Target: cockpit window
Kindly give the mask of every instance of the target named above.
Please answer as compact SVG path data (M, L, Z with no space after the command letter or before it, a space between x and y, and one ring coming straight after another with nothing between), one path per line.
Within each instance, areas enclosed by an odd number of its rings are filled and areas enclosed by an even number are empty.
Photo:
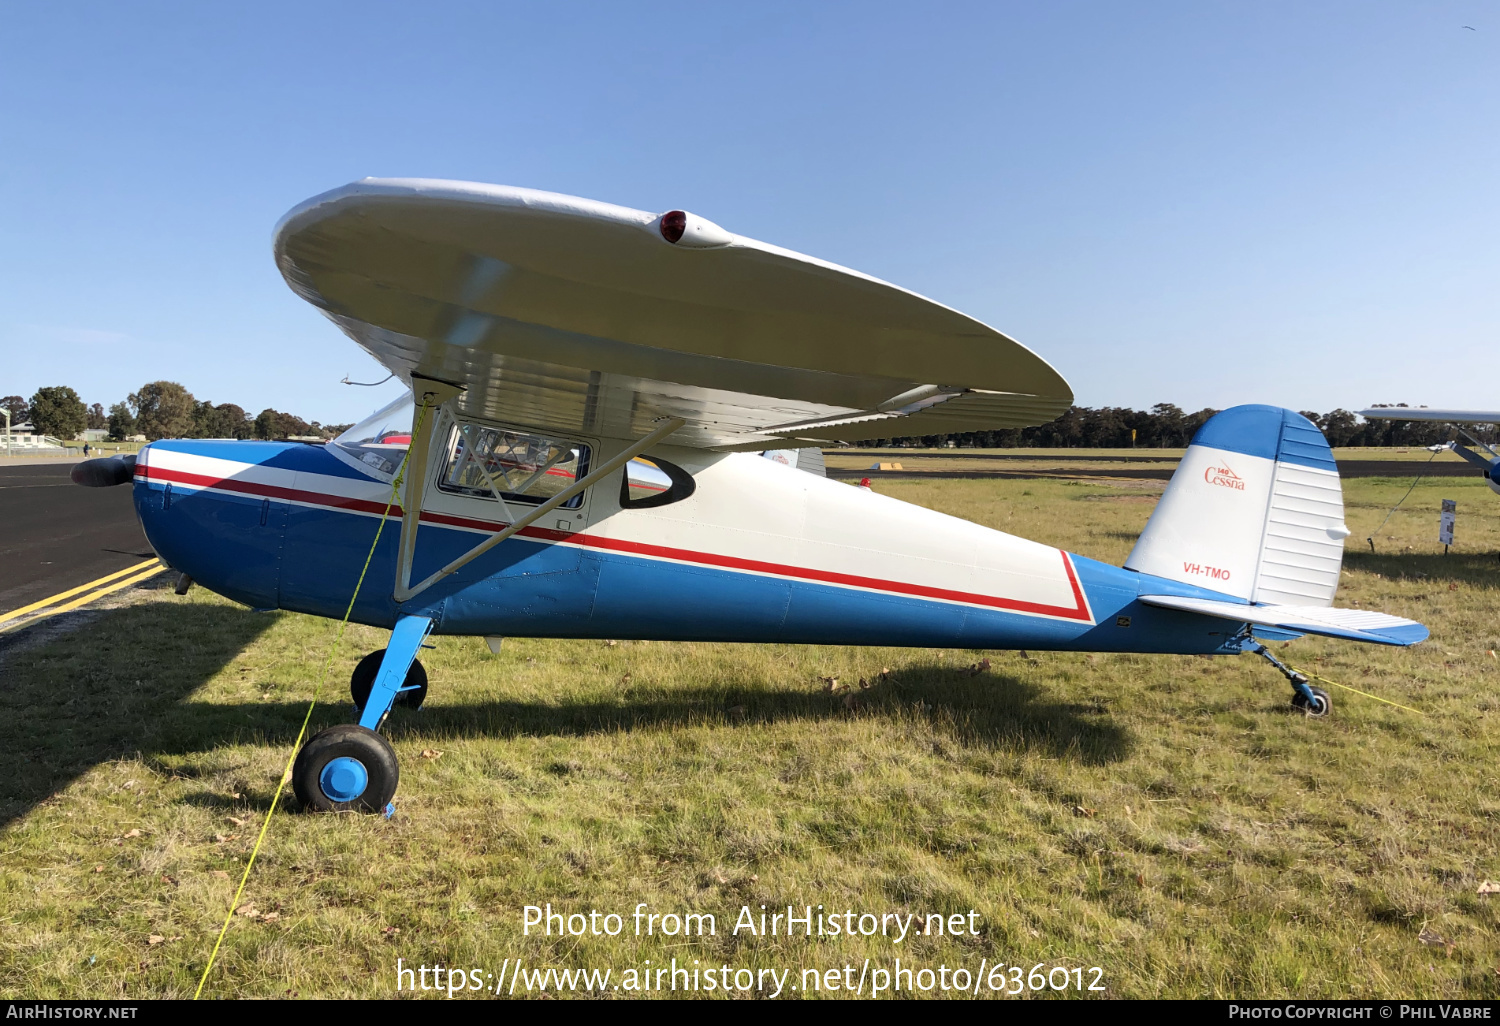
M336 437L332 444L367 470L388 479L394 475L410 445L414 413L412 394L408 392Z
M438 486L445 491L492 499L498 496L507 502L541 503L569 487L588 472L590 446L520 431L463 424L454 426L448 438L447 465ZM583 502L581 492L562 504L562 508L578 508Z

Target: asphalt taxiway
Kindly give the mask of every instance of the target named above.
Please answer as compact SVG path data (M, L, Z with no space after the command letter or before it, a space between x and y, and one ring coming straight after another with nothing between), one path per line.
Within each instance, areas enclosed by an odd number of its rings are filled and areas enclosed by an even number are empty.
M154 555L134 514L131 487L82 488L69 480L74 461L0 466L0 576L0 614L141 563Z

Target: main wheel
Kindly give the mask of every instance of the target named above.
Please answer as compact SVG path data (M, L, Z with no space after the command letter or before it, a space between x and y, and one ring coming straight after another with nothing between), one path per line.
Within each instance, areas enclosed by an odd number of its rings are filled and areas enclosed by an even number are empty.
M305 809L321 812L350 811L380 812L384 810L395 794L399 780L399 766L395 753L384 737L357 724L341 724L323 730L306 743L296 757L292 772L292 788Z
M386 651L379 650L369 654L360 661L351 675L350 690L356 709L362 712L368 699ZM416 709L420 708L425 700L428 688L427 676L424 667L415 658L407 672L403 687L414 687L415 690L398 692L394 705Z
M1316 687L1311 687L1310 690L1313 696L1313 703L1309 703L1300 691L1295 693L1292 699L1293 707L1304 712L1309 717L1326 717L1331 711L1332 707L1331 698L1326 690Z

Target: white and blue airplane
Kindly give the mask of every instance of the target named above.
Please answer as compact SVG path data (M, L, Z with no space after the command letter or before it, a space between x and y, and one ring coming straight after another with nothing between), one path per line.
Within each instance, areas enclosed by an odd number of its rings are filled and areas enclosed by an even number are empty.
M1123 569L826 479L816 449L837 441L1045 423L1072 404L1072 392L1055 369L1012 339L956 311L870 276L740 236L682 210L659 215L557 194L449 181L365 179L295 207L275 230L275 260L288 283L410 387L412 392L327 444L176 440L152 442L135 458L81 463L74 480L97 485L132 482L139 520L159 556L184 577L249 606L342 618L391 629L388 647L361 661L350 682L359 722L326 728L299 751L291 782L305 808L385 810L398 787L398 760L379 730L393 704L420 705L428 686L417 652L427 635L605 638L1198 654L1262 653L1292 682L1294 706L1314 716L1330 712L1329 695L1275 660L1260 642L1315 634L1397 646L1427 638L1420 623L1375 612L1333 608L1346 534L1339 476L1318 428L1289 409L1245 405L1217 415L1198 432ZM355 587L384 519L363 586Z
M1447 443L1443 448L1448 448L1479 469L1491 490L1500 495L1500 452L1470 435L1461 425L1481 423L1500 424L1500 412L1412 407L1374 407L1357 412L1359 416L1369 419L1439 423L1450 425L1483 454L1455 441Z

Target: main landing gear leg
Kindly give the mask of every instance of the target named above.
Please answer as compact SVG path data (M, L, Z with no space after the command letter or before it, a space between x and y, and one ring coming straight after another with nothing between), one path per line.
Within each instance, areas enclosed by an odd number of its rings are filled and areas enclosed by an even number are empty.
M405 683L410 669L422 644L433 625L431 618L408 616L400 618L395 626L369 695L363 706L359 722L360 726L372 731L378 730Z
M1260 655L1272 664L1291 684L1293 691L1292 705L1311 717L1325 717L1332 711L1331 698L1324 689L1310 686L1306 676L1293 670L1279 660L1261 643L1248 636L1242 641L1241 650Z
M311 738L297 755L292 774L293 788L304 807L317 811L368 811L392 814L391 804L399 779L399 768L393 748L378 730L403 687L422 642L433 627L430 618L412 616L398 620L361 712L359 724L343 724L328 728Z

